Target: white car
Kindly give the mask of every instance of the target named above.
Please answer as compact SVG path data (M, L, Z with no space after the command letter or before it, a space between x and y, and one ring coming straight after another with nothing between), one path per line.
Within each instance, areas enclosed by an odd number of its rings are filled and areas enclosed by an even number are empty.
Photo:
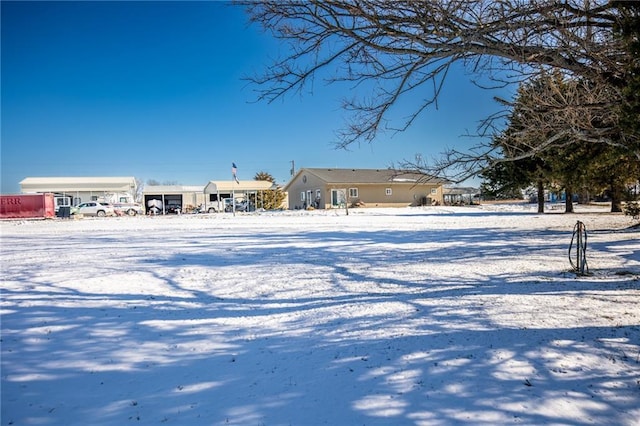
M81 203L73 209L73 214L80 214L88 216L96 216L100 217L111 216L115 216L116 214L113 206L107 203L102 203L95 201L91 201L89 202Z

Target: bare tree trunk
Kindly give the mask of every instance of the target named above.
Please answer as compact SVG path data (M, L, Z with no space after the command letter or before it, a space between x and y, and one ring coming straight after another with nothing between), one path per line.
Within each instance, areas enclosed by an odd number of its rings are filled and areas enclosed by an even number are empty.
M615 180L612 180L610 184L611 200L611 212L622 212L622 194L620 186Z
M572 189L568 184L565 188L565 213L574 213L573 202L573 194Z
M544 213L545 198L544 191L544 183L542 180L538 180L537 185L537 193L538 209L538 213Z

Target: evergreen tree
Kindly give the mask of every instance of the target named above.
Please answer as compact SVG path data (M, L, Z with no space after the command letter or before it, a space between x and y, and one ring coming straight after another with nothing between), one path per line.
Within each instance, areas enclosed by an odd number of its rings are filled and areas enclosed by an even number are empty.
M274 183L275 189L264 190L257 194L257 200L253 200L256 206L263 208L266 210L276 210L281 208L286 196L281 187L275 184L275 178L269 173L260 171L254 176L254 180L267 181Z
M508 127L499 135L493 139L493 148L503 153L504 161L497 161L482 173L483 178L489 179L487 186L495 186L510 191L526 188L534 184L537 192L538 213L544 213L544 192L551 180L551 167L548 160L549 152L555 145L547 145L548 134L541 133L540 128L532 129L529 124L532 106L536 103L537 94L543 86L548 85L550 79L557 80L561 77L555 74L520 85L516 99L512 104L513 108L508 120Z
M585 171L585 183L595 194L606 195L611 199L611 212L622 212L622 200L629 197L628 186L637 182L640 175L640 162L636 161L634 157L629 156L626 150L613 148L592 150L591 157L591 165Z
M640 2L617 1L611 3L620 10L622 17L617 28L617 32L627 53L632 60L625 63L625 86L622 90L622 101L620 105L620 116L621 138L626 138L631 146L629 150L629 156L640 149Z

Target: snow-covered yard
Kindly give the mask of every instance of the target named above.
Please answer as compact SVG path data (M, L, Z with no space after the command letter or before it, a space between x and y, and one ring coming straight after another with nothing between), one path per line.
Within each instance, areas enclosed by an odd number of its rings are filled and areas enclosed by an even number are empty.
M2 222L1 381L2 425L113 425L136 424L214 425L444 425L467 424L639 425L640 417L640 238L628 216L578 208L579 214L536 214L531 205L506 207L373 209L326 211ZM567 252L576 220L584 221L588 232L587 258L591 276L571 274Z

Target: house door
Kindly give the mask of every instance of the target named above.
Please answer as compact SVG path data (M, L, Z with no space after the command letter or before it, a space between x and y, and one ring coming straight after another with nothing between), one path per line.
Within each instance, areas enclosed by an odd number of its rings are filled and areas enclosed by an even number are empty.
M343 206L346 202L345 195L345 191L340 189L332 189L331 192L331 206L334 207L338 207Z

